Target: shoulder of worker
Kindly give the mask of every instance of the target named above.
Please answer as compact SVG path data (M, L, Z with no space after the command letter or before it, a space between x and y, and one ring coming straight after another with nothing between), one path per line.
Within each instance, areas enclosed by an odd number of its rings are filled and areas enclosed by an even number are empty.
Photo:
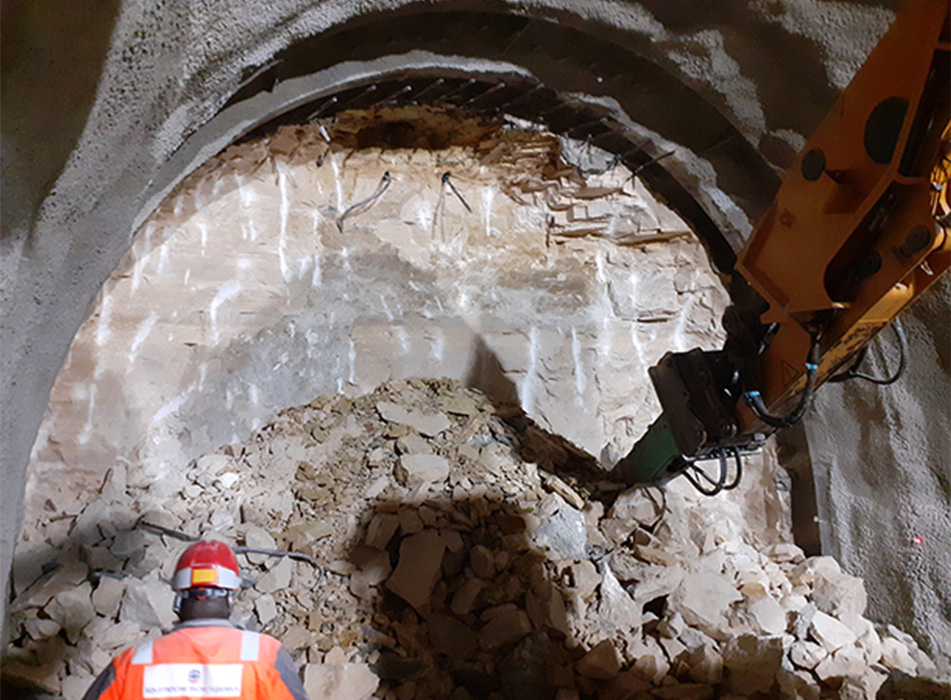
M262 660L273 660L281 646L280 641L273 637L264 633L245 629L241 626L228 620L217 618L197 618L176 625L172 634L190 629L216 627L228 632L244 635L242 646L245 652L257 658L259 652L263 652Z
M174 626L174 631L197 627L220 627L244 631L243 628L229 620L218 618L198 618L178 623Z

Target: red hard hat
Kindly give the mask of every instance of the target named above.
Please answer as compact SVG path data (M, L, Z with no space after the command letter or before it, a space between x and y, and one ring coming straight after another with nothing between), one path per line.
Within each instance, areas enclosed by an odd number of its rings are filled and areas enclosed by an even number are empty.
M188 547L177 562L172 583L173 590L180 591L195 588L212 587L233 590L239 590L241 580L238 562L235 555L227 545L218 541L199 541Z

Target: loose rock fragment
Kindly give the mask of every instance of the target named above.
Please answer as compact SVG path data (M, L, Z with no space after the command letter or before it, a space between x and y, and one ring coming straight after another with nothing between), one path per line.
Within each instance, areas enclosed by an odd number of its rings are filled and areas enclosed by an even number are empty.
M832 678L842 678L850 676L858 677L862 675L867 669L862 651L855 647L842 647L822 660L814 669L816 674L821 680L826 681Z
M367 545L381 550L386 548L390 540L398 528L400 523L399 519L395 514L389 513L375 513L367 528L366 543Z
M810 627L811 634L827 651L832 652L844 646L853 644L858 637L847 627L836 619L822 612L816 612Z
M715 628L720 625L731 604L742 599L742 595L724 578L715 574L704 573L685 577L670 599L671 608L681 613L687 623L702 628Z
M408 454L402 456L396 464L396 478L405 486L410 486L418 484L444 481L449 476L449 462L441 456L429 454Z
M174 593L167 583L158 581L137 582L133 585L127 585L120 609L120 621L134 623L143 628L155 628L168 629L174 624L175 616L173 609Z
M259 620L262 625L266 625L277 616L277 607L272 595L265 594L258 597L255 603L255 607Z
M367 700L376 690L380 682L369 666L359 663L339 663L337 664L308 664L304 676L304 687L310 700Z
M769 693L771 688L776 684L783 657L783 645L781 639L775 638L762 639L752 635L744 635L730 639L723 651L724 668L728 670L727 684L730 691L747 695L758 692Z
M96 612L97 613L107 618L113 618L118 612L121 599L125 589L125 583L118 579L107 576L103 576L100 580L95 590L92 595L92 602Z
M430 529L426 529L403 539L400 545L399 560L396 568L386 583L387 588L402 598L419 611L426 610L433 589L439 577L445 548L445 544L437 531Z
M568 559L584 559L587 540L584 518L579 510L570 506L560 496L552 495L541 504L537 512L540 521L534 530L534 537L539 546L549 548L560 557Z
M895 639L890 637L882 640L881 663L888 668L912 675L917 671L917 663L910 654L906 645Z
M562 497L569 505L578 510L583 510L585 506L585 502L578 493L560 478L555 475L545 475L542 480L545 487Z
M796 641L789 647L789 656L792 663L801 668L810 670L815 668L820 662L828 656L828 652L821 645L807 641Z
M255 588L262 593L273 593L285 589L290 585L293 568L292 560L288 558L282 558L278 564L277 564L255 584Z
M89 570L87 565L82 562L71 562L51 572L32 585L20 596L15 600L11 608L15 612L31 607L43 607L57 594L74 588L87 578Z
M576 665L578 672L584 676L604 680L613 678L620 672L622 661L615 646L610 640L603 640L592 648Z
M513 608L503 611L488 622L478 633L479 642L482 648L489 650L516 642L531 632L532 628L530 620L525 611L517 609Z
M420 434L432 438L452 426L449 420L443 413L429 414L424 414L410 410L393 403L384 401L377 404L377 410L382 418L388 422L410 426Z
M495 566L493 554L488 548L482 545L477 545L470 550L469 562L471 567L476 576L483 579L491 579L495 573Z
M786 613L775 599L771 597L765 597L749 605L749 612L756 625L762 633L773 636L782 635L786 630Z
M75 642L83 628L96 617L96 613L91 599L92 587L88 581L77 587L59 592L45 608L47 615L65 630L70 641Z

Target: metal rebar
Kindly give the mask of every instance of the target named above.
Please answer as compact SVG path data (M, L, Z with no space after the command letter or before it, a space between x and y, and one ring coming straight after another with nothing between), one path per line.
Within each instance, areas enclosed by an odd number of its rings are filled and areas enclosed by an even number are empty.
M495 85L487 88L482 93L471 98L462 104L463 107L468 106L474 102L476 102L498 91L507 87L506 83L500 82Z
M438 97L434 100L433 104L438 104L452 96L470 87L478 82L475 78L470 78L469 80L446 93Z
M472 209L456 188L451 179L451 173L448 171L442 175L441 181L445 184L447 184L469 213L472 213Z
M646 162L637 166L632 172L632 174L636 175L645 168L658 162L674 154L676 151L670 151L657 156L652 158Z
M339 99L337 95L333 95L327 100L322 103L320 107L309 116L305 120L305 122L309 122L320 117L328 107L336 103Z
M433 81L427 86L422 90L416 94L416 100L418 104L425 95L431 90L436 87L440 87L446 82L445 79L440 77Z
M344 220L358 209L371 203L380 197L387 189L391 181L390 171L386 171L383 175L376 191L370 196L363 200L352 205L344 211L344 213L338 218L337 223L338 230L343 234Z

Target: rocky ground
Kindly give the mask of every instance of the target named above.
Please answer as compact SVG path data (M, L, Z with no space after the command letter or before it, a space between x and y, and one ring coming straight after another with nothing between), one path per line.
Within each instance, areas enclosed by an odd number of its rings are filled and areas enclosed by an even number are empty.
M282 414L247 440L203 457L158 487L137 483L132 469L114 468L94 498L50 487L45 516L23 536L15 568L14 641L4 661L4 679L68 698L80 698L94 677L121 649L168 630L174 621L169 580L176 558L188 543L145 524L247 547L303 552L322 564L251 553L239 555L246 584L236 603L236 621L279 638L298 662L311 700L443 698L509 700L749 697L895 697L895 678L929 674L935 668L911 637L892 627L878 627L863 617L867 598L862 580L843 573L831 557L807 557L784 536L783 502L768 502L757 517L749 504L775 493L775 475L750 473L740 495L704 500L676 482L665 489L621 489L605 481L584 453L536 428L526 417L452 381L411 380L390 383L361 398L322 397Z

